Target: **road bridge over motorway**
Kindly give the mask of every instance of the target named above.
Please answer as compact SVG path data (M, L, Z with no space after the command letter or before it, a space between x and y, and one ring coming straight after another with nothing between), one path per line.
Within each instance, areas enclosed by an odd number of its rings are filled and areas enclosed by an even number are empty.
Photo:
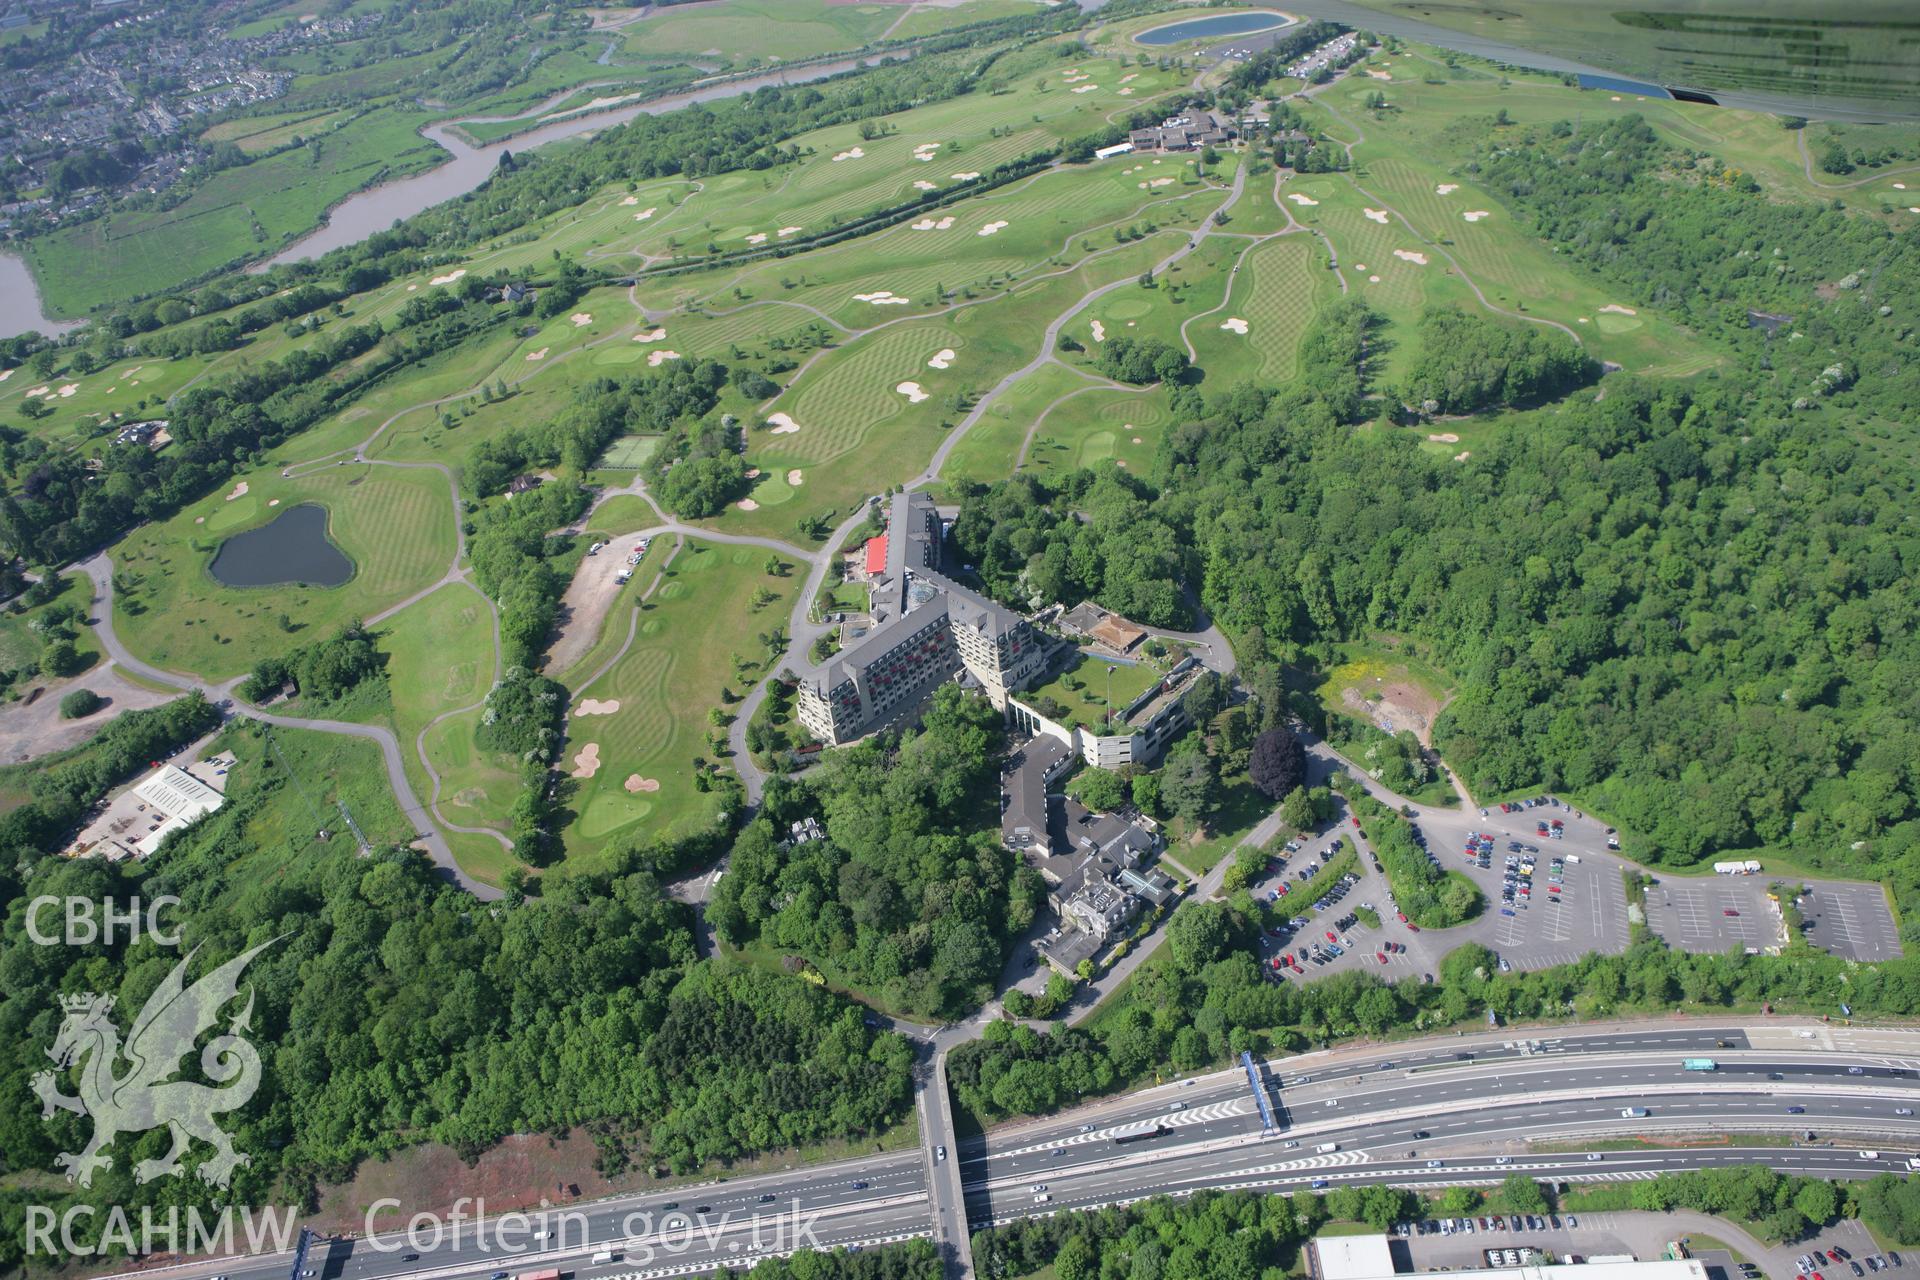
M526 1222L500 1215L411 1243L397 1233L332 1242L313 1280L481 1280L552 1268L576 1280L640 1280L701 1272L803 1247L865 1247L934 1234L927 1207L955 1186L973 1226L1209 1189L1291 1192L1365 1181L1427 1187L1496 1182L1517 1171L1545 1181L1626 1180L1717 1165L1763 1163L1785 1171L1843 1180L1904 1169L1920 1138L1920 1031L1838 1028L1815 1023L1670 1021L1546 1032L1449 1036L1276 1059L1264 1064L1282 1127L1265 1137L1243 1066L1096 1102L1070 1113L1003 1126L956 1143L947 1117L928 1141L949 1150L944 1160L916 1150L566 1207ZM290 1254L267 1253L144 1271L178 1280L288 1280ZM1622 1139L1682 1141L1693 1135L1728 1136L1732 1145L1620 1148ZM1145 1122L1159 1126L1158 1135L1116 1148L1111 1131ZM964 1258L950 1224L939 1239L950 1261ZM1688 1070L1684 1059L1712 1057L1715 1070Z

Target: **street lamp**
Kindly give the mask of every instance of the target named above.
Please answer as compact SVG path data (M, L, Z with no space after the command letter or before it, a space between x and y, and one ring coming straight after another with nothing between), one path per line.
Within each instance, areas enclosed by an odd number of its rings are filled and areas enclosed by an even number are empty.
M1113 710L1111 692L1111 680L1115 670L1115 665L1110 663L1106 667L1106 674L1107 678L1106 685L1107 692L1106 701L1106 726L1109 732L1111 731L1111 723Z

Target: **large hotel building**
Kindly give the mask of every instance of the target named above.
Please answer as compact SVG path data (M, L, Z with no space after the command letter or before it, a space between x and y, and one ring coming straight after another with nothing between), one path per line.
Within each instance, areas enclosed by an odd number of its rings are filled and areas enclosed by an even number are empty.
M977 684L996 707L1005 710L1007 696L1042 675L1046 645L1027 620L941 574L942 521L930 496L919 492L897 494L891 501L882 562L871 588L872 629L858 644L797 675L799 682L797 708L800 721L823 743L836 746L871 733L918 706L939 683L960 675Z

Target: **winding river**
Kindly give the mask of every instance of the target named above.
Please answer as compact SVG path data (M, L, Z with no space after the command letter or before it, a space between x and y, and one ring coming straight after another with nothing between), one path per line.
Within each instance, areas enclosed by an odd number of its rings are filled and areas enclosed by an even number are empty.
M603 110L576 109L556 114L559 104L591 85L572 87L517 115L473 117L426 126L420 133L449 152L449 159L431 170L378 185L351 196L333 208L322 225L292 243L258 267L308 259L357 242L404 219L473 190L494 173L503 151L523 152L551 142L598 132L643 116L668 113L696 103L711 102L747 94L765 86L809 83L912 53L896 51L889 54L838 59L716 82ZM79 322L51 320L44 312L38 290L22 257L0 250L0 338L35 330L49 335L75 328ZM477 147L452 131L461 125L537 119L551 115L551 121L509 138Z
M641 116L663 114L694 104L739 96L769 85L792 85L819 80L883 61L883 57L842 59L729 80L600 111L575 110L556 115L551 122L494 143L476 147L452 131L460 125L536 119L551 113L558 104L581 91L573 87L518 115L471 118L426 126L420 134L450 152L450 159L432 170L384 183L349 197L331 210L325 223L266 261L266 266L310 259L361 240L404 219L475 189L497 169L501 152L523 152L551 142L603 131Z

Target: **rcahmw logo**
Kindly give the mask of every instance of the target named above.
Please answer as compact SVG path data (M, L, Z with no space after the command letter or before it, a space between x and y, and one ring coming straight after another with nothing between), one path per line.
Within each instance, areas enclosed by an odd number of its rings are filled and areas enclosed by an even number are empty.
M240 976L252 959L278 938L235 957L189 986L185 974L198 948L184 956L146 1001L122 1044L112 997L86 992L62 997L64 1018L49 1054L56 1068L36 1073L31 1084L49 1120L57 1109L93 1119L92 1138L79 1153L61 1152L54 1163L78 1186L90 1187L95 1171L112 1167L114 1157L105 1150L120 1135L136 1135L165 1126L173 1143L164 1157L139 1161L132 1170L137 1183L188 1172L184 1158L196 1139L213 1151L192 1168L201 1181L223 1189L249 1157L237 1151L214 1117L244 1106L258 1089L262 1070L258 1052L241 1034L250 1029L254 992L199 1054L200 1070L213 1084L173 1079L201 1036L216 1027L224 1009L238 998ZM96 1208L80 1204L59 1214L61 1243L69 1254L122 1245L134 1230L123 1209L111 1208L105 1234L114 1241L75 1250L75 1225L98 1215ZM46 1206L29 1206L29 1249L51 1244L56 1214ZM190 1219L185 1234L188 1239L232 1238L231 1218L211 1227ZM173 1242L182 1235L177 1214L160 1222L143 1212L142 1223ZM60 1092L57 1080L71 1072L77 1089L73 1097ZM282 1230L268 1214L269 1230Z

